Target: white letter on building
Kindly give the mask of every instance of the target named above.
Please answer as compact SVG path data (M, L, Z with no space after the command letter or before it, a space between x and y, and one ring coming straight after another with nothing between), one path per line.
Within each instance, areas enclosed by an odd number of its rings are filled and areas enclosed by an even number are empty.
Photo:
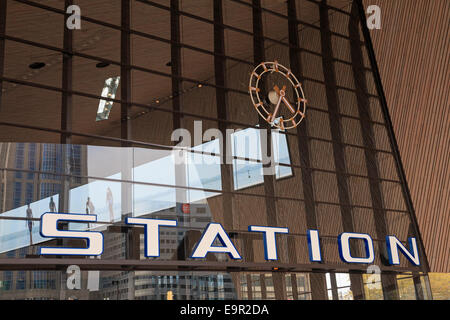
M97 255L101 255L103 251L103 235L101 232L85 231L74 231L58 230L57 227L58 221L79 222L97 222L97 215L75 214L45 213L41 216L41 228L40 232L42 237L55 238L62 238L85 239L87 240L87 248L76 248L70 247L66 248L54 247L40 247L40 255L87 255L92 256Z
M322 260L321 256L320 243L319 234L318 230L308 230L307 232L307 236L309 251L309 258L311 262L321 262Z
M145 225L145 241L144 239L145 247L145 257L160 257L159 234L159 226L177 226L177 220L162 220L142 218L126 218L125 222L128 224Z
M366 234L356 233L352 233L346 232L339 235L338 240L339 251L341 259L345 262L350 263L357 263L361 264L368 263L372 263L374 259L374 251L373 242L370 235ZM351 256L350 247L350 238L357 239L361 239L365 240L366 258L356 258Z
M259 226L248 226L248 230L252 232L263 232L264 234L265 257L265 260L278 260L277 253L276 242L276 238L275 234L278 233L288 234L289 232L288 228L269 227Z
M394 236L386 236L386 242L390 265L399 265L400 261L398 249L400 249L411 263L417 266L420 266L420 261L419 256L416 239L414 238L408 238L409 245L410 249L409 250ZM412 248L412 254L410 251Z
M191 258L205 258L208 252L227 253L234 259L241 259L241 257L231 241L228 235L223 228L221 224L217 223L210 223L207 227L203 234L192 255ZM217 237L222 244L222 246L212 246Z

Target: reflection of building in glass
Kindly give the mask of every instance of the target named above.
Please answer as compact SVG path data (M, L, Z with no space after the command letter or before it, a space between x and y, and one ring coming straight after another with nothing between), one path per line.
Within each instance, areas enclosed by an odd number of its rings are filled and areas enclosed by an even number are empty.
M273 282L273 273L242 273L240 279L239 299L259 300L261 299L266 300L273 300L276 298L275 293L275 288ZM302 273L285 274L285 279L286 300L311 300L311 291L309 275Z
M86 173L81 171L86 169L86 155L81 146L77 145L66 146L51 144L21 143L0 143L0 166L3 168L22 169L29 172L13 171L4 171L2 174L2 192L0 200L1 208L3 212L31 203L40 199L61 193L62 189L62 174L71 174L77 176L81 176ZM72 181L73 186L81 182L81 177L73 177ZM64 161L66 161L68 171L64 171ZM9 187L12 183L13 188Z
M100 291L94 296L106 299L166 300L171 293L173 300L184 299L194 300L203 299L236 299L236 291L230 275L225 273L175 272L147 271L121 272L101 272L100 281ZM179 203L174 207L143 216L158 219L170 219L177 220L179 228L160 228L160 256L157 260L171 260L184 259L192 250L195 241L199 239L201 230L211 221L211 213L207 200L194 203ZM123 230L112 227L109 233L105 233L105 249L102 259L127 259L127 235ZM144 259L144 236L141 232L139 239L139 247L131 250L138 251L140 259Z
M81 176L87 174L81 170L86 170L86 153L81 146L66 146L51 144L23 143L0 143L0 168L20 169L26 171L2 170L1 179L0 205L2 214L8 216L9 212L23 206L23 216L18 212L17 217L26 218L29 206L34 218L39 218L42 213L58 211L59 197L63 188L64 178L63 174L67 173L77 176ZM2 287L0 293L4 298L23 299L46 298L59 299L59 285L60 279L57 272L41 271L6 271L0 273ZM39 221L18 221L15 233L11 234L8 240L11 245L23 243L18 239L32 237L35 244L39 234ZM0 255L0 257L17 258L24 258L30 255L35 255L37 247L33 245L9 251ZM69 183L74 186L81 182L81 178L73 177ZM36 203L42 199L47 199L37 207ZM64 173L64 163L66 163L68 170Z

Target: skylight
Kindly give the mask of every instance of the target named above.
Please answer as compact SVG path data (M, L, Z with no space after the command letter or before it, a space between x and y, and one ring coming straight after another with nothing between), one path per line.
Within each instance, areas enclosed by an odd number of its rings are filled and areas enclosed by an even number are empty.
M106 79L104 85L101 95L102 97L114 99L116 94L116 92L120 82L120 76L116 76L118 77L114 77ZM107 120L109 117L111 109L112 109L113 101L110 101L101 99L99 103L96 120L97 121Z

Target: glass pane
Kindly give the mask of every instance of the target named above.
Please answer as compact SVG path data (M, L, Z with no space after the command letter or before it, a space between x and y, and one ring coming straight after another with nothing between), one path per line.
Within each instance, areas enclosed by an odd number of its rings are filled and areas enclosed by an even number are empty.
M338 294L339 300L353 300L353 294L350 288L341 288L343 289L338 289Z
M368 300L383 300L383 293L381 281L381 276L378 274L363 274L364 290L365 299Z
M415 288L414 283L412 276L404 275L398 275L397 278L397 283L400 300L416 300Z
M345 273L336 273L336 283L338 288L343 287L349 287L351 284L350 278L349 274Z

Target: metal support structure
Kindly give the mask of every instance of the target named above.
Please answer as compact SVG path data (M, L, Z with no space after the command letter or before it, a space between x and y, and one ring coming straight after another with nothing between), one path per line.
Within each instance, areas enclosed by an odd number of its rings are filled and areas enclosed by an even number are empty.
M430 271L430 269L417 220L411 196L401 158L400 153L394 132L392 121L390 116L386 98L384 91L378 66L370 34L366 22L366 18L362 0L354 0L353 7L354 15L359 17L365 44L367 52L370 62L376 88L382 109L385 122L393 155L395 160L397 173L400 179L402 190L411 220L413 223L414 233L419 239L419 250L422 258L423 272L426 273Z
M121 54L120 58L121 68L121 77L120 81L121 93L121 139L127 140L131 139L131 123L129 115L130 103L132 101L131 96L131 44L130 33L131 7L130 0L121 0ZM122 147L128 147L130 143L122 142Z
M421 282L421 278L419 274L415 273L413 273L413 280L415 291L416 300L425 300L424 289Z
M72 90L73 78L73 57L72 53L73 47L73 30L66 27L66 22L70 15L66 13L64 16L63 27L63 48L64 52L62 54L62 88L63 90L61 94L61 129L60 140L62 151L62 161L65 174L70 175L71 173L71 168L70 153L71 155L70 145L72 140L72 136L70 133L72 130L73 106ZM61 192L58 207L59 212L67 212L69 207L70 178L66 176L62 178L61 188ZM67 8L73 4L73 0L65 0L65 8Z
M349 275L351 284L351 288L353 295L354 300L364 300L365 298L364 285L363 281L362 274L360 274L350 273Z
M181 41L180 19L179 10L180 0L170 0L170 17L171 27L170 31L171 37L171 69L172 101L172 121L173 130L179 129L183 127L182 121L183 117L180 113L181 109L181 101L180 92L182 91L181 68L181 47L177 44ZM182 209L183 204L187 203L188 199L187 195L189 191L181 188L175 188L176 200L176 211L178 216L181 217L185 214ZM186 186L187 184L186 178L187 174L187 168L185 163L182 162L175 164L175 184L178 186ZM181 260L185 260L188 255L189 244L192 236L187 231L179 245L177 252L177 259ZM190 217L186 219L180 219L180 226L188 226Z
M7 0L0 0L0 112L2 109L3 87L3 81L2 79L4 71L5 53L5 41L4 37L6 30L6 26L7 4Z
M63 48L64 52L62 55L63 60L62 81L62 88L63 90L61 94L62 98L61 109L61 129L62 131L60 140L62 144L71 144L72 118L73 112L72 93L73 71L72 73L73 65L73 57L72 53L73 47L73 31L66 26L66 22L70 15L66 13L64 16ZM65 0L65 8L67 8L73 4L73 0Z
M78 265L83 270L137 271L135 270L159 271L191 271L214 272L262 272L271 273L276 267L277 271L274 274L284 275L286 273L305 273L344 272L349 272L349 266L341 264L327 264L328 269L319 270L309 263L299 264L290 264L270 262L263 262L259 263L255 262L231 261L225 263L221 261L206 261L188 260L184 261L170 260L159 260L113 259L88 259L68 257L63 259L50 258L4 258L0 259L0 270L65 270L70 265ZM350 266L354 272L365 272L367 267L363 265L355 265ZM398 268L393 274L410 272L410 268ZM314 291L313 283L312 286L312 291Z
M248 296L248 300L253 300L253 292L251 282L251 275L249 274L247 274L245 275L246 279L247 288Z
M234 196L229 192L233 191L233 168L228 159L232 156L231 151L228 147L232 145L229 142L230 137L226 134L227 127L227 123L223 122L219 122L218 127L222 134L223 140L218 142L222 144L219 150L223 150L220 167L221 173L222 189L225 193L222 193L222 209L224 225L225 228L231 228L234 226L233 219L233 210ZM213 5L214 19L214 67L215 83L222 87L226 87L226 66L225 59L221 56L225 56L225 38L223 25L223 4L222 0L216 0ZM225 89L216 87L215 93L216 99L217 117L224 119L228 119L227 97L227 93ZM240 274L231 274L232 280L236 288L240 288ZM253 258L253 252L247 252L244 253L244 260L249 261ZM243 242L247 241L244 237ZM249 258L249 253L252 254Z
M414 285L416 300L424 300L424 289L422 285L420 277L420 273L417 271L413 271L412 273ZM411 237L415 237L414 230L413 221L410 221L410 224L408 230L408 238Z
M331 135L333 141L338 143L332 143L337 183L343 232L354 232L354 227L349 188L347 177L341 173L347 171L344 149L340 143L343 141L339 113L339 98L337 88L337 83L334 65L332 61L333 53L332 40L329 31L330 29L328 8L326 7L327 1L323 0L319 7L320 17L322 57L322 68L324 72L325 88L326 94ZM351 284L353 295L359 300L364 298L362 279L361 275L353 274ZM351 250L355 256L361 256L361 252L355 243L350 243Z
M73 45L73 31L66 27L66 22L70 15L66 13L62 22L63 34L62 72L62 82L61 87L63 91L61 93L61 116L60 123L61 129L60 140L60 144L62 159L61 159L64 175L71 175L71 161L70 157L71 153L70 145L73 137L70 133L72 130L72 117L73 113L72 94L71 94L73 78L73 57L72 53ZM58 205L58 212L68 212L70 203L70 176L63 176L61 180L61 190ZM73 245L73 241L66 239L56 239L57 245L67 247ZM58 275L59 281L57 281L59 285L65 280L65 274L62 273ZM68 222L60 222L60 228L64 230L68 229ZM64 287L60 285L60 298L64 299L65 293ZM73 0L65 0L64 9L73 4ZM30 274L29 279L31 285L31 274ZM57 257L62 259L64 257Z
M339 300L339 298L337 286L336 273L334 272L330 272L329 275L332 297L332 300Z
M253 34L254 61L255 65L265 61L265 52L262 15L261 0L252 0ZM285 278L278 273L273 273L273 280L275 292L275 299L286 299L286 293L284 289L285 285ZM268 225L278 225L277 218L276 201L266 198L265 201L266 206L267 221ZM274 186L274 174L265 174L267 170L273 170L265 165L263 165L264 179L264 185L265 195L273 197L275 193ZM267 137L265 142L268 150L272 154L271 145L272 147L271 130L270 125L263 119L259 116L259 122L260 130L265 130L267 134ZM266 85L263 80L260 86L263 95L266 90ZM273 156L271 156L272 161L269 165L273 167ZM264 143L263 139L263 135L260 135L262 144ZM263 144L260 150L264 150Z
M232 166L228 160L231 156L231 150L228 150L227 146L229 145L228 141L231 137L226 135L227 124L220 121L218 125L223 137L222 145L219 150L223 150L221 169L222 185L222 190L227 193L222 194L223 211L225 227L233 227L233 195L228 192L233 190ZM226 64L224 58L221 56L225 55L225 40L223 24L223 4L222 0L216 0L214 3L214 20L216 23L214 26L214 51L215 83L222 87L226 87L226 81L225 77L226 71ZM217 114L219 118L228 119L227 94L224 89L216 88L216 94Z
M300 155L302 179L307 229L317 229L317 225L316 206L314 201L313 182L310 155L310 150L308 141L301 138L307 135L307 121L303 121L297 128L297 134L298 148ZM296 20L297 10L295 0L287 0L289 20L288 22L289 34L289 42L294 46L289 50L290 64L291 71L298 77L301 83L304 80L301 62L301 57L298 50L299 44L298 24ZM325 275L320 273L310 274L312 291L312 299L317 300L326 300L327 298ZM292 243L289 247L293 247Z
M290 274L288 274L288 278L290 279L292 290L292 296L293 300L297 300L299 299L298 290L297 282L296 278L296 274L294 273ZM289 297L288 298L289 300Z
M129 115L131 96L131 41L130 37L131 5L130 0L121 0L121 24L122 28L121 33L121 77L120 81L121 93L121 117L120 132L122 141L121 144L122 147L130 147L131 143L126 141L131 140L131 121ZM130 184L122 183L121 198L122 210L121 214L123 219L131 213L132 189ZM125 151L129 149L124 149L125 156L121 163L121 169L122 179L132 181L132 174L131 170L132 166L132 154Z
M171 33L171 76L172 82L172 110L174 111L173 116L173 130L175 130L182 127L181 122L181 117L180 113L181 109L180 93L182 89L181 72L181 48L179 45L181 39L180 34L180 25L179 4L179 0L170 0L170 11Z
M131 139L131 123L130 114L132 97L131 96L131 38L130 34L131 20L131 0L121 0L121 52L120 59L121 65L120 69L121 105L120 137L124 140L121 144L122 147L130 147L131 143L127 141ZM121 187L121 219L123 220L132 214L132 184L123 183ZM134 259L138 258L140 241L139 235L133 234L132 228L128 228L125 234L126 257L129 259ZM127 151L130 149L124 149L126 156L121 162L122 167L121 170L122 178L132 181L132 154ZM132 299L134 294L134 273L131 272L127 275L128 279L129 299Z
M360 120L362 138L365 146L374 146L375 140L374 129L370 122L371 117L369 108L370 103L366 94L368 91L365 74L361 74L356 68L352 68L356 90L356 95ZM369 185L372 203L374 207L373 211L376 230L378 238L385 238L388 234L385 212L375 208L380 208L384 207L384 202L380 184L369 179ZM383 293L385 299L392 300L398 300L399 296L396 277L390 274L382 273L381 278ZM379 177L379 170L377 162L377 156L375 152L369 150L365 150L365 159L367 171L369 177ZM349 24L349 32L350 38L359 36L359 21L356 2L353 2L352 11ZM360 66L364 65L361 47L356 41L350 41L352 65ZM382 271L387 269L389 266L386 247L380 248L381 253L380 256L383 266L381 266ZM365 23L360 24L365 25Z

